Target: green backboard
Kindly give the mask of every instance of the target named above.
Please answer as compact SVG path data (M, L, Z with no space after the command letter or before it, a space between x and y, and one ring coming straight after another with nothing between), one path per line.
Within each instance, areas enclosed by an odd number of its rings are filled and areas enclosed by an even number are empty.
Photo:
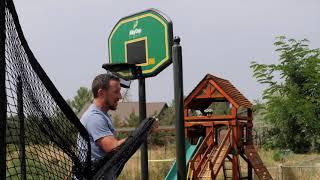
M109 64L125 63L132 64L141 67L142 72L139 78L143 78L155 76L165 68L172 63L171 55L173 40L172 23L170 19L158 10L151 9L122 18L115 26L110 34L108 41L109 49ZM128 79L137 79L129 70L125 72L117 72L122 76Z

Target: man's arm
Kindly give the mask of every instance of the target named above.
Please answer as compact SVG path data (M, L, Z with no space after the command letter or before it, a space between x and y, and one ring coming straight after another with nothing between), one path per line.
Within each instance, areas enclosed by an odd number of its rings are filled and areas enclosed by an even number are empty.
M113 136L104 136L106 137L102 137L97 140L96 141L100 148L104 150L103 151L107 152L107 153L115 149L119 146L124 142L125 142L126 138L118 140ZM150 132L151 133L157 131L157 130L159 126L159 121L157 118Z
M113 150L119 146L124 142L125 142L126 139L117 140L114 136L106 136L101 138L96 141L100 148L104 150L103 151L107 152L107 153Z
M93 139L102 150L107 153L118 147L120 145L125 141L125 139L117 140L114 136L113 132L110 129L106 121L101 115L97 114L92 114L88 120L88 122L86 128L88 132L92 135Z

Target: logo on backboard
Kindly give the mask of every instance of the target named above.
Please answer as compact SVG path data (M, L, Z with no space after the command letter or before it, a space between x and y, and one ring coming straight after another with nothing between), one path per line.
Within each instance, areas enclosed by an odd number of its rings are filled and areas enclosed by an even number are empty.
M133 27L129 32L129 36L134 36L139 34L143 31L142 30L141 28L137 28L139 22L137 21L139 20L136 20L133 25Z

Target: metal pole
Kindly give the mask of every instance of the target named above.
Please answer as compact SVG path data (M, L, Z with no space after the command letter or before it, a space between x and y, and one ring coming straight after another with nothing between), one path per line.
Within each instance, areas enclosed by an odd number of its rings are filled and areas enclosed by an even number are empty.
M20 76L18 77L17 90L17 107L19 120L20 124L19 128L20 130L19 139L19 143L20 161L20 168L21 178L22 180L26 180L26 157L25 150L25 130L24 121L23 104L23 94L22 81Z
M1 0L0 3L0 56L0 179L6 179L6 133L7 109L6 88L5 77L6 73L5 69L6 65L5 56L5 42L6 36L5 31L6 33L5 18L5 0Z
M174 85L175 106L176 120L176 145L177 167L177 176L178 180L185 180L186 178L186 166L185 145L184 123L183 101L183 81L182 60L182 49L180 45L180 40L179 36L174 38L174 43L172 51L173 53L173 59L173 63Z
M139 82L139 117L141 123L146 117L146 101L145 84L145 80L146 79L142 78L138 80ZM148 154L147 141L141 145L141 179L143 180L147 180L149 179L148 170Z

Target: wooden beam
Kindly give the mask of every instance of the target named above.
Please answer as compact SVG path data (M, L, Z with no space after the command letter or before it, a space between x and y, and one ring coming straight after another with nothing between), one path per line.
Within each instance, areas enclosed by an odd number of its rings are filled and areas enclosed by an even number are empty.
M133 127L129 127L125 128L119 128L115 131L118 133L129 133L135 130L137 128ZM173 131L175 130L175 126L159 126L155 131L155 132L160 131Z
M250 121L248 120L252 121L252 117L241 116L237 116L236 118L242 120L247 120Z
M212 116L193 116L185 117L185 121L196 120L222 120L231 119L235 119L236 117L237 116L229 115L222 115L220 116L214 115Z
M185 99L184 104L185 109L192 100L203 88L207 82L207 80L203 80L195 89L192 93L188 95L187 99Z
M208 121L197 121L189 122L185 121L185 127L190 127L196 125L200 125L208 127L212 127L212 123L214 123L215 127L217 125L223 125L230 126L228 125L234 126L236 125L236 121L216 121L214 122L210 121L212 122Z
M225 92L221 89L219 85L212 80L209 80L210 83L217 89L218 89L221 94L233 105L237 108L239 108L239 105Z
M237 116L237 108L234 106L232 106L231 113L233 116Z

